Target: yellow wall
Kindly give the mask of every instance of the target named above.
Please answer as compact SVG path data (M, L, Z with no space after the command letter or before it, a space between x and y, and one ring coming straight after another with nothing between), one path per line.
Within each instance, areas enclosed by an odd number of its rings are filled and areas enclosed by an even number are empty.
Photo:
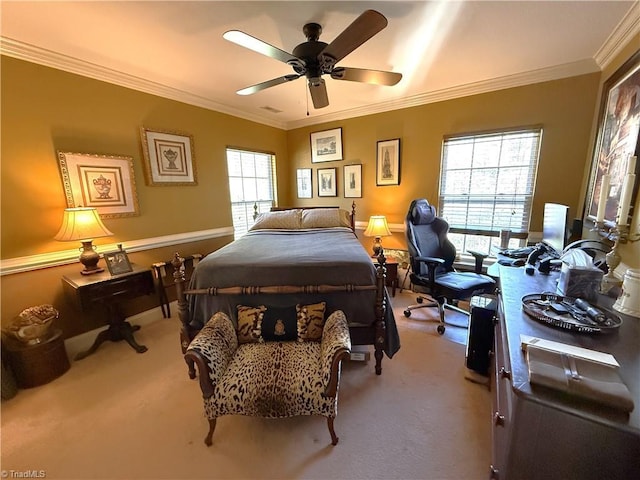
M225 153L227 145L272 151L276 154L282 185L288 181L286 140L285 131L220 113L26 62L2 56L1 155L1 259L6 259L71 249L74 245L53 240L60 226L66 202L55 151L133 156L135 180L140 210L140 216L104 220L105 224L116 236L94 240L96 245L124 243L161 236L232 226ZM198 186L146 186L139 130L141 126L190 133L193 137ZM80 270L77 264L2 277L2 324L8 322L24 308L41 303L52 303L64 311L59 322L66 336L95 327L68 308L62 295L60 276L69 271ZM144 265L171 257L171 250L161 250L131 253L131 260ZM232 239L228 237L192 245L181 245L177 248L184 253L207 253Z
M338 196L343 195L342 165L353 163L363 163L363 198L356 200L359 221L366 221L371 214L385 214L390 223L402 224L411 199L423 197L437 205L442 141L445 135L535 125L543 126L543 139L530 230L541 231L544 202L555 202L570 205L570 218L580 217L582 174L589 150L589 138L600 78L597 73L499 91L341 121L288 131L288 149L292 168L314 167L314 183L317 168L338 167ZM399 186L376 186L376 141L401 138L401 181ZM310 156L310 133L342 126L344 161L312 164ZM391 248L404 246L403 234L397 233L392 240L386 239L382 242ZM350 199L338 198L337 202L348 207ZM299 201L303 204L318 203L318 199ZM336 203L336 199L323 199L324 204ZM314 196L318 193L314 185Z

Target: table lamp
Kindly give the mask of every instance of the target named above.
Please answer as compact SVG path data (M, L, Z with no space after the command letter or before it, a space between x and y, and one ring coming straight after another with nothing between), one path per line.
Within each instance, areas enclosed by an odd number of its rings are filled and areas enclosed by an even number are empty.
M381 239L382 236L391 236L392 234L388 226L386 218L383 214L370 217L368 225L364 233L365 236L370 237L375 237L373 247L374 256L378 256L382 248Z
M85 267L80 274L87 275L103 272L103 268L98 267L99 255L92 244L92 239L114 235L103 224L96 209L88 207L65 208L62 225L58 233L54 238L59 241L80 241L82 244L82 250L79 260Z

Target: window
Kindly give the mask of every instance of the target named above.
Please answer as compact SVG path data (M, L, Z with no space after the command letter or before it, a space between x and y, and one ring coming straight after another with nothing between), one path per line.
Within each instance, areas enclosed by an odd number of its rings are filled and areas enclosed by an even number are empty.
M459 251L475 250L489 253L492 244L499 244L499 230L504 229L512 230L510 248L522 245L527 237L542 134L542 128L533 128L471 135L446 137L443 144L439 201L440 215L447 220L451 228L449 237Z
M239 150L240 149L226 148L229 184L234 232L234 238L238 238L247 232L254 222L254 214L256 205L258 212L268 211L276 202L276 178L275 155L269 153Z

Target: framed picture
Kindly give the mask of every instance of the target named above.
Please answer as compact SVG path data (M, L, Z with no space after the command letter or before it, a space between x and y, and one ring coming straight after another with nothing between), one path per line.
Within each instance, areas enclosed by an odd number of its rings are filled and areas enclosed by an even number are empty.
M191 135L150 129L141 126L141 131L144 159L145 175L148 184L153 186L188 185L197 185L197 180L193 149L193 139Z
M318 197L333 197L337 196L336 174L337 168L325 168L323 169L318 169Z
M310 137L311 141L311 145L312 163L334 161L343 159L342 148L342 129L339 128L313 133L312 132Z
M117 275L134 271L127 255L126 251L122 250L115 250L117 251L108 252L104 253L104 258L107 268L111 275Z
M617 70L603 85L602 99L600 107L598 132L594 152L587 205L588 218L594 220L597 215L604 175L609 175L609 188L604 207L604 222L610 226L615 223L621 198L621 192L625 176L629 173L639 173L639 163L633 167L631 157L640 155L639 131L640 125L640 50ZM632 190L631 205L635 204L638 187L637 181Z
M400 139L390 139L392 140L377 141L376 183L377 186L394 185L400 185Z
M344 166L344 198L362 198L362 164L356 164L354 165L348 165Z
M58 161L68 207L95 207L102 218L113 218L139 215L138 202L134 178L133 157L124 156L89 154L80 153L58 152Z
M297 198L312 198L312 168L303 168L301 169L297 169Z

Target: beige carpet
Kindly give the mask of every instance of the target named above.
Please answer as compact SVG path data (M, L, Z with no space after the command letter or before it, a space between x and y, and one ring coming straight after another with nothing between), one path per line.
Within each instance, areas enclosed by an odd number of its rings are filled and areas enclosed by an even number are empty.
M20 471L43 471L48 479L298 479L487 479L490 462L490 394L486 387L464 380L464 345L458 343L465 335L464 330L450 327L442 338L435 331L435 323L420 320L435 315L435 311L418 310L407 320L402 314L403 306L414 301L413 296L404 292L393 299L403 347L392 360L384 358L382 376L376 376L371 363L349 362L344 366L335 428L341 442L332 448L325 418L311 417L271 420L234 416L220 418L211 448L203 444L208 425L204 417L200 390L196 381L189 380L178 346L178 319L162 320L160 312L135 335L140 343L149 347L148 353L136 354L125 342L103 344L94 355L74 363L67 373L45 386L20 391L16 397L2 403L2 477L16 478Z

